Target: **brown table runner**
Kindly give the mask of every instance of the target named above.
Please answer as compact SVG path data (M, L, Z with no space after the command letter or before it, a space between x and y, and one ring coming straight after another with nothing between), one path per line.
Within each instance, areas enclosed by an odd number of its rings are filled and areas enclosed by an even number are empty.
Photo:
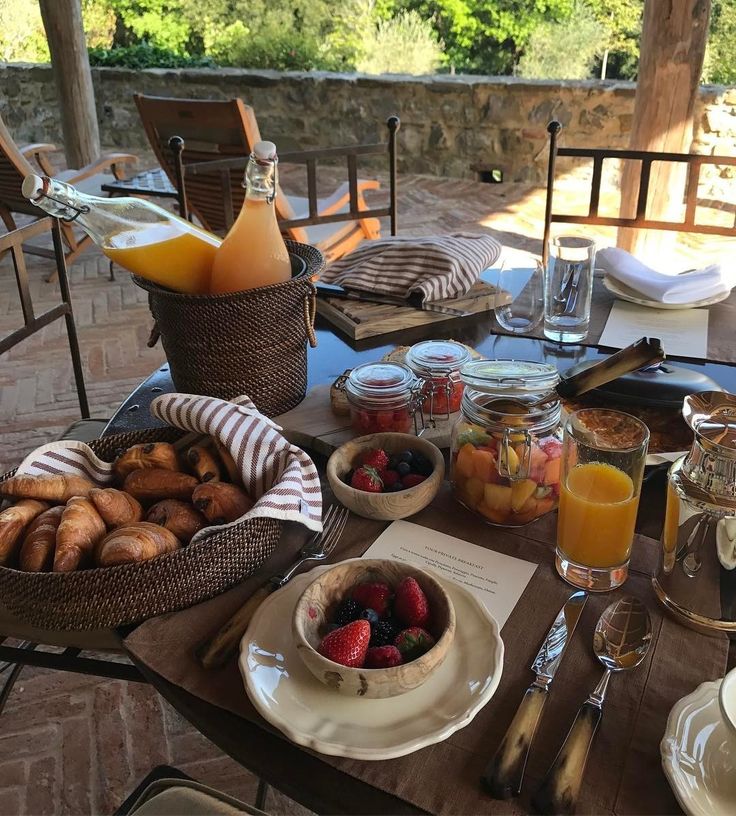
M532 677L529 667L547 630L571 589L556 576L553 563L554 515L516 532L488 527L453 501L446 484L434 503L411 521L540 565L502 631L506 651L502 678L496 694L470 725L451 736L448 740L395 760L368 762L322 756L322 760L346 773L434 814L522 813L565 736L577 710L602 675L592 651L592 631L600 613L619 593L591 596L559 671L529 759L523 795L518 802L498 802L485 795L479 784L481 773L503 736ZM661 770L659 746L668 714L674 703L701 683L724 675L727 657L727 640L699 635L663 616L655 601L647 579L656 556L656 542L637 535L630 578L624 590L643 599L652 615L654 644L641 667L611 680L602 721L590 755L579 803L580 813L675 813L680 811ZM235 662L216 672L204 672L193 659L193 647L239 606L265 576L291 561L303 538L303 533L291 526L267 568L236 589L191 609L147 621L124 641L134 656L169 681L206 700L267 728L248 700ZM352 516L333 561L362 554L386 526Z
M709 307L707 358L709 362L736 363L736 346L733 327L736 323L736 288L726 300ZM594 347L598 346L612 306L616 299L604 286L601 277L595 276L594 283L588 336L582 345ZM545 340L542 324L534 332L530 332L527 336ZM652 325L651 334L656 337L656 313L652 311ZM496 323L494 329L495 334L507 335L512 334L504 330Z

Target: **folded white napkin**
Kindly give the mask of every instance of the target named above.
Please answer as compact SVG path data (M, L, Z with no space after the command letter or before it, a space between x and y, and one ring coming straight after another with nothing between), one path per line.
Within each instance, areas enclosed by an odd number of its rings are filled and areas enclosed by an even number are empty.
M596 257L596 266L605 270L609 275L630 288L653 300L669 304L685 304L711 297L730 291L736 284L736 269L724 270L719 263L701 269L679 275L664 274L645 265L625 250L616 247L598 250Z

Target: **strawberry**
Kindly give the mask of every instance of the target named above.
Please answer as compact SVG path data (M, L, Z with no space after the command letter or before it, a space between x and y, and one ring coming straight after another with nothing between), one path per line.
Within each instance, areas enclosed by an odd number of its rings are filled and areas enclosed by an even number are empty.
M318 649L319 653L330 660L345 666L359 668L363 666L369 645L371 630L368 621L360 619L352 622L331 632L324 637Z
M385 451L381 449L371 449L366 451L358 458L358 466L368 466L376 469L379 473L387 469L389 461L389 458Z
M399 665L404 661L401 653L397 647L393 645L386 646L376 647L369 648L366 655L364 667L371 669L387 668Z
M381 474L385 490L389 490L396 484L400 482L400 477L398 473L394 470L389 469L385 470Z
M384 616L390 605L392 594L391 588L386 584L382 582L369 582L367 583L359 584L354 587L351 594L353 599L365 609L369 609L374 610L379 616Z
M556 437L551 437L538 442L539 446L549 459L559 458L561 456L562 444Z
M429 619L429 606L426 596L414 577L407 577L401 581L396 590L395 597L394 612L401 622L410 627L425 626Z
M383 491L383 482L377 470L369 466L364 466L355 470L351 482L352 487L366 492L379 493Z
M410 473L402 477L402 484L405 489L411 488L416 486L426 480L426 476L414 473Z
M434 646L435 642L434 638L427 632L423 629L415 626L406 629L399 633L394 642L406 663L421 656Z

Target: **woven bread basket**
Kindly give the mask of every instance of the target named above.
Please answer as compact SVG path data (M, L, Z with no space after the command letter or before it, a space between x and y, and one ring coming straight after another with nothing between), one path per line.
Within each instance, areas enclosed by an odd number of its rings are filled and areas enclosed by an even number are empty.
M190 606L219 594L248 577L273 553L280 539L283 522L270 518L251 518L213 534L186 547L148 561L105 568L95 568L67 573L40 572L31 573L0 566L0 597L4 606L23 621L38 628L57 630L81 630L110 628L133 623ZM150 429L105 437L91 442L89 446L102 461L112 462L120 451L134 444L156 441L174 442L186 433L177 429ZM12 470L0 479L8 478L16 472Z
M313 327L316 310L315 290L310 278L320 273L326 261L319 250L307 244L285 240L296 273L288 282L224 295L192 295L173 292L135 275L134 282L148 292L150 308L170 366L172 379L177 391L229 399L242 394L248 394L260 412L267 416L276 416L296 406L305 397L307 384L307 343L317 345Z

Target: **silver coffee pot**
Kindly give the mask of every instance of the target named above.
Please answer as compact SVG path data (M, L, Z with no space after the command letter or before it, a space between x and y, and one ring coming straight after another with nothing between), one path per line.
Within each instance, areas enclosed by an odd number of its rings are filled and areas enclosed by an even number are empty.
M684 624L707 633L736 633L736 396L724 392L709 391L685 397L682 414L694 433L694 441L690 451L671 465L668 477L666 512L658 565L651 582L659 601Z

